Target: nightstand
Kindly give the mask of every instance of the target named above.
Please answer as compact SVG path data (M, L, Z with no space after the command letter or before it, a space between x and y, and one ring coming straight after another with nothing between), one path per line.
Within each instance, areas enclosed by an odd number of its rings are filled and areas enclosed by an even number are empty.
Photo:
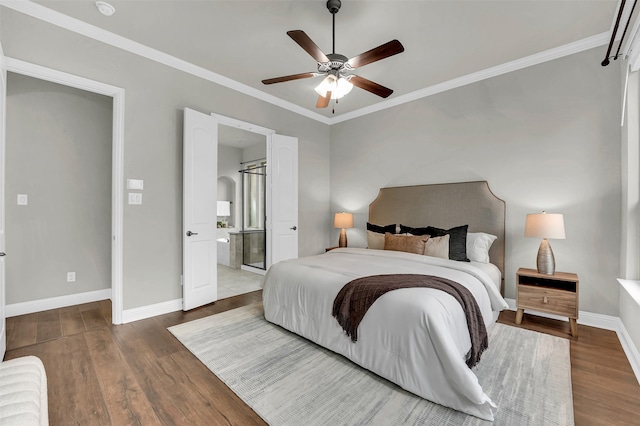
M326 252L328 252L335 249L340 248L337 246L333 246L335 247L326 248Z
M571 335L578 337L577 323L579 307L579 280L577 275L573 273L556 272L552 275L542 274L533 269L521 268L517 271L516 291L517 305L516 324L520 324L522 320L524 309L529 309L569 317Z

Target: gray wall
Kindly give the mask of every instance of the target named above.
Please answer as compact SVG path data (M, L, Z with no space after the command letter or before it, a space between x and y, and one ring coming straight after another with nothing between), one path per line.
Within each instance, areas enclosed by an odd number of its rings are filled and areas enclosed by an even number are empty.
M126 93L124 165L125 178L137 178L145 180L143 205L124 207L124 308L129 309L181 298L180 276L182 271L182 110L187 107L207 113L214 112L272 129L278 133L297 137L299 141L299 256L323 252L329 241L327 230L330 221L329 204L329 127L325 125L215 84L23 15L15 11L4 9L1 17L0 36L5 55L124 88Z
M8 304L103 289L111 288L111 177L112 99L107 97L8 72L7 95L6 172L6 250L10 255L6 264L6 295ZM28 205L17 205L17 194L28 194ZM66 274L71 271L76 272L76 282L68 283Z
M618 284L621 216L620 105L620 70L616 67L601 68L601 48L589 51L500 76L332 126L331 131L331 211L353 211L356 229L348 230L350 246L366 246L365 226L369 203L375 198L379 187L460 181L486 180L495 194L506 201L506 297L515 298L515 274L518 267L534 267L540 240L523 237L526 214L545 210L564 214L567 239L551 241L559 271L576 272L580 278L580 310L618 316ZM331 242L338 239L337 229L332 231Z

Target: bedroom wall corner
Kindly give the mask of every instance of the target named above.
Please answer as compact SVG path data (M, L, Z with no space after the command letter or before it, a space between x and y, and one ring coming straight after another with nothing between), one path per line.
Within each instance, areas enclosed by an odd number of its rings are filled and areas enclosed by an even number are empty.
M580 310L618 317L619 313L618 288L616 280L620 265L621 214L620 147L620 69L600 67L601 53L597 48L492 78L332 126L331 161L331 211L346 207L354 212L355 229L349 231L349 246L366 247L365 227L369 204L377 195L380 187L466 181L486 180L494 193L506 202L506 297L515 299L515 274L519 267L535 267L539 239L523 237L526 214L545 210L564 214L567 239L550 241L555 254L557 270L578 273L580 280ZM332 230L332 240L337 240L337 231ZM419 226L439 224L413 224Z

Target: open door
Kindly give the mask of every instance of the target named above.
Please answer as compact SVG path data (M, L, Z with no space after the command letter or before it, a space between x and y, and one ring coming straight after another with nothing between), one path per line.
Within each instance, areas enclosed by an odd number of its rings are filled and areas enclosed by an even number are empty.
M216 301L217 297L216 215L217 185L217 148L218 126L216 120L209 115L185 108L184 114L183 169L183 310L188 310Z
M271 139L270 156L267 162L269 168L266 174L270 177L271 187L271 215L267 217L267 222L271 221L271 226L267 226L271 231L271 250L267 250L267 254L271 253L271 258L267 265L275 264L280 261L298 257L298 138L274 134Z

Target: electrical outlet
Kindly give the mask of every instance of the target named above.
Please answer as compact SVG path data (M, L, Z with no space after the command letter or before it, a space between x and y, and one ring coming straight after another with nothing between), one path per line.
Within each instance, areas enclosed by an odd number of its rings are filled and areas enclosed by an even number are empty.
M74 272L67 272L67 282L75 282L76 280L76 273Z

